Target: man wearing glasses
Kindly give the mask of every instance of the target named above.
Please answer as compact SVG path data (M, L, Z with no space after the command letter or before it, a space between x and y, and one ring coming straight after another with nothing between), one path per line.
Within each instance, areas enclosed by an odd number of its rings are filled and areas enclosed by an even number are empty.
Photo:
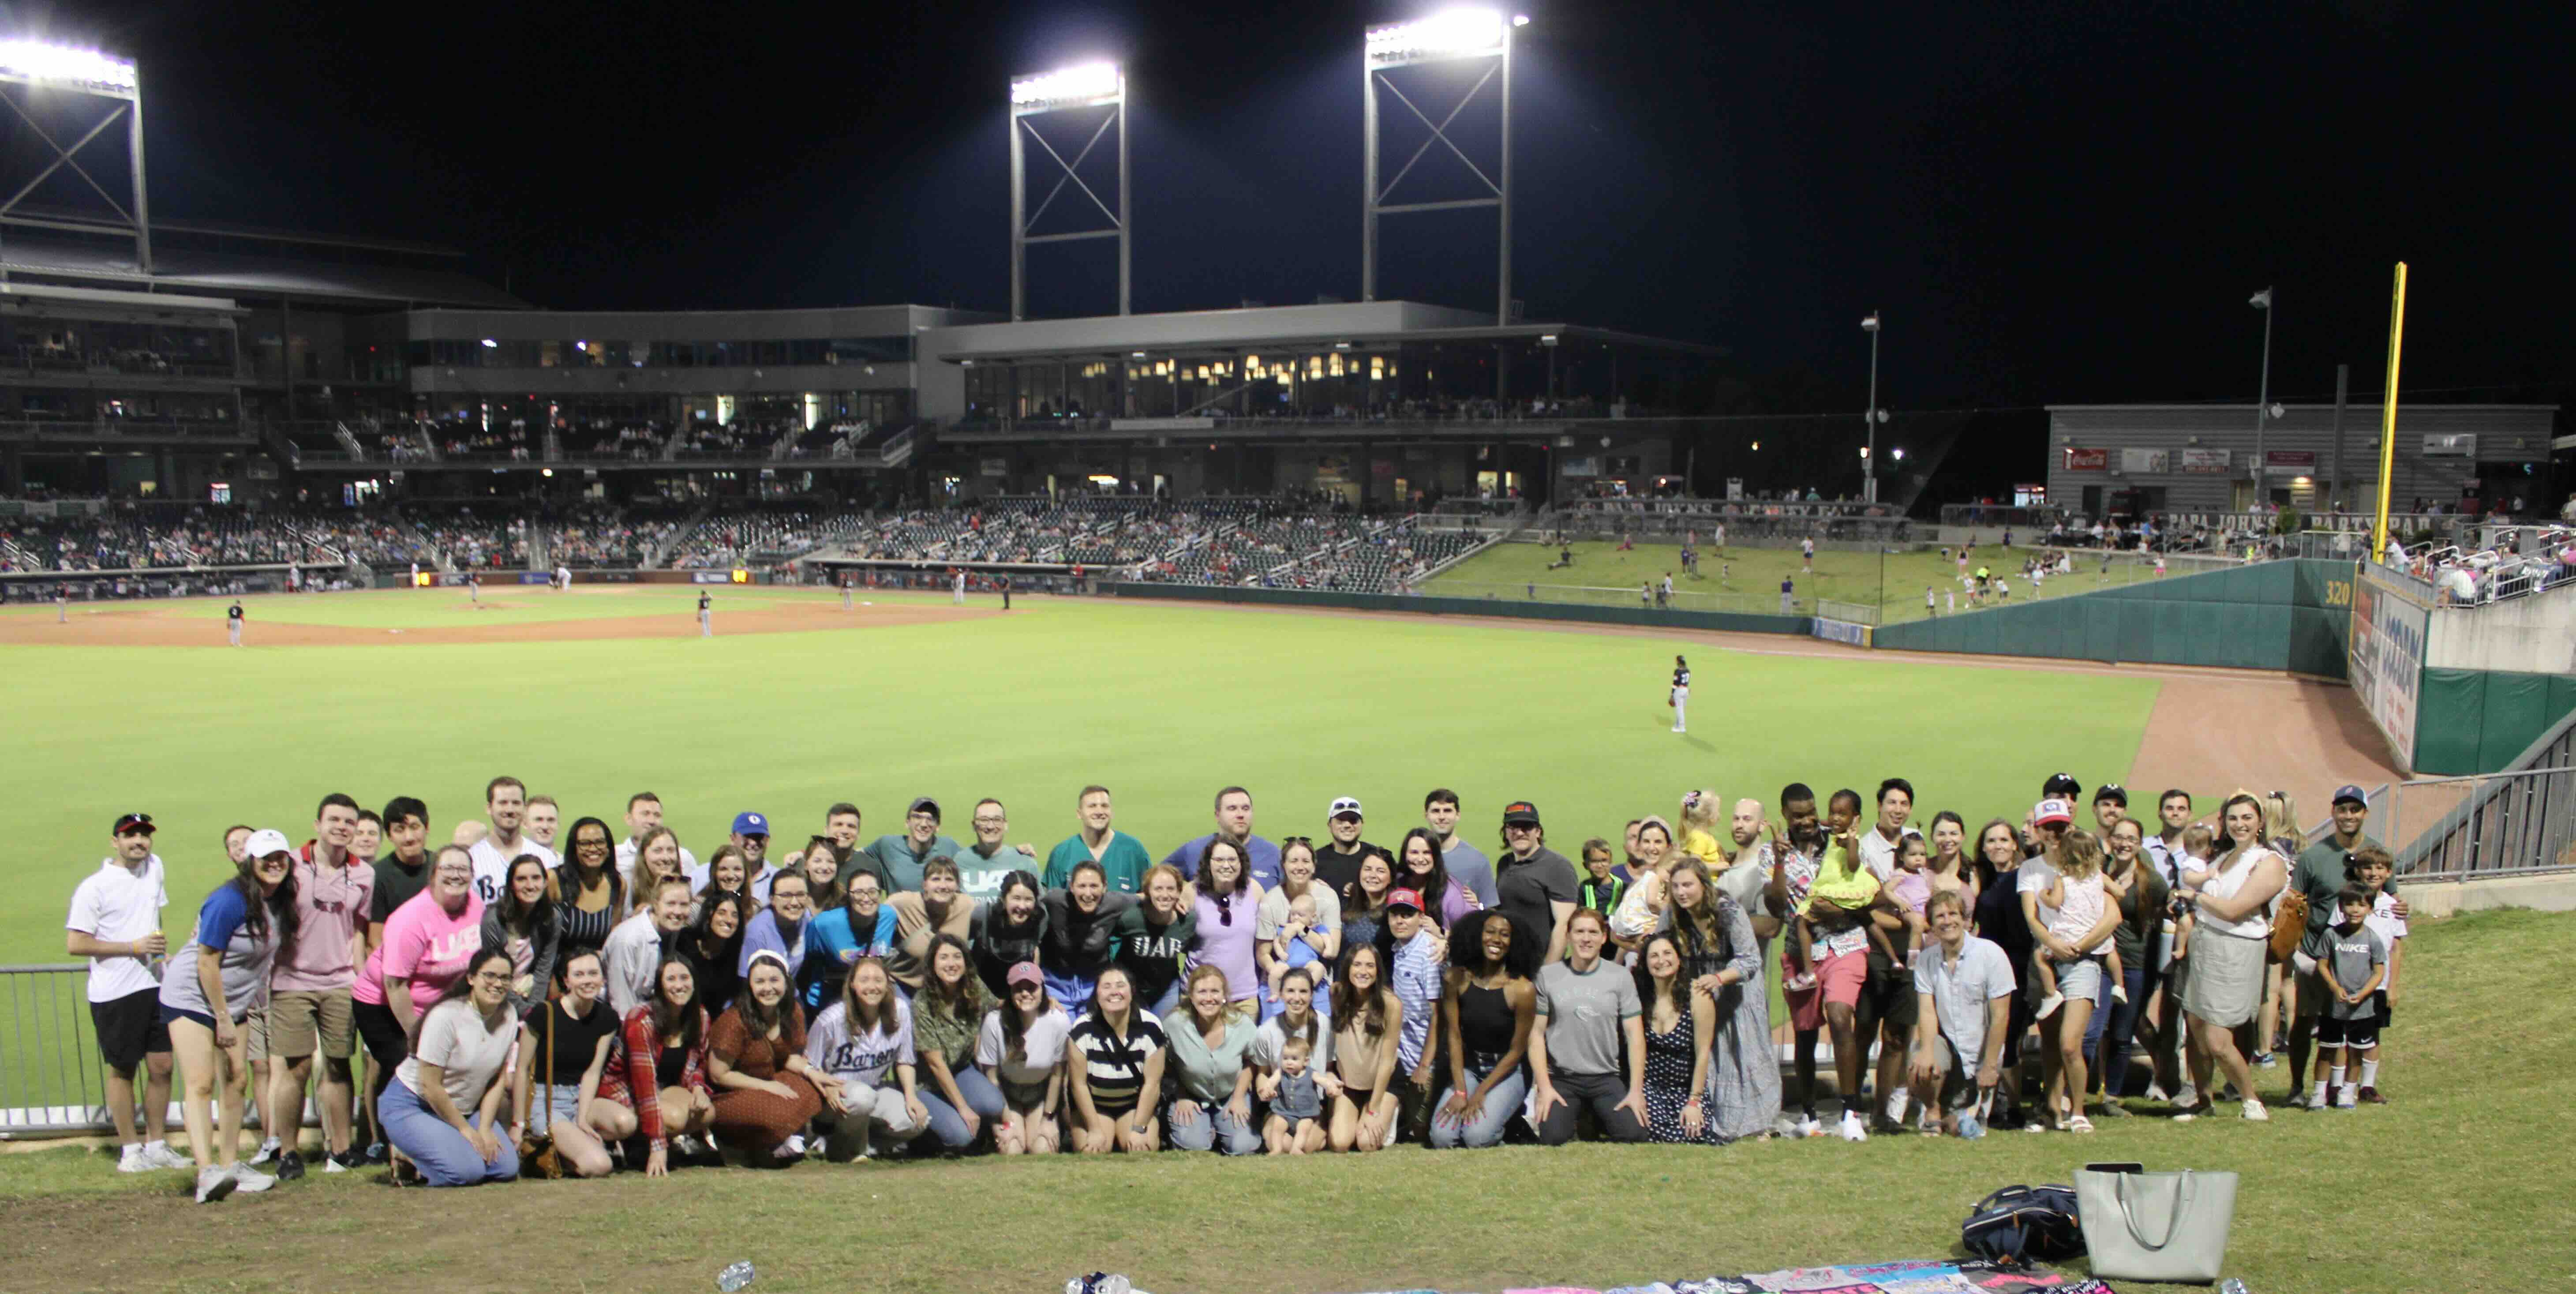
M985 903L997 898L1005 879L1012 871L1026 868L1026 855L1005 843L1009 820L1006 809L998 799L987 798L976 803L971 821L976 843L953 856L960 870L961 892ZM1046 884L1052 888L1065 882L1055 880L1051 862Z
M958 841L941 833L942 812L937 800L924 795L911 802L906 814L906 829L903 835L886 834L871 843L862 853L871 860L890 893L920 891L924 865L933 857L957 858L965 849Z

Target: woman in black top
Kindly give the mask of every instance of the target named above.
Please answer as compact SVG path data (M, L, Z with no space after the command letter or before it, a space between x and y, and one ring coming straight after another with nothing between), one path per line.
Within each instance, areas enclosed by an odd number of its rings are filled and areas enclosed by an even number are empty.
M516 973L507 999L514 1016L522 1020L533 1018L553 980L560 947L559 905L552 899L553 879L540 858L522 853L508 865L502 898L486 908L479 935L481 948L505 951L511 957Z
M615 1169L606 1145L634 1134L637 1124L635 1113L625 1103L599 1093L622 1022L602 996L606 980L598 952L582 948L559 962L558 994L548 1010L529 1026L528 1045L521 1046L520 1082L529 1086L535 1099L522 1107L530 1110L529 1131L550 1135L568 1171L579 1177L602 1177Z
M2021 908L2015 873L2023 858L2017 831L2010 822L1997 817L1979 831L1971 857L1977 868L1981 884L1974 914L1976 934L2000 946L2019 983L2027 976L2035 939ZM2034 1022L2034 1005L2026 993L2016 991L2011 997L2002 1063L2003 1101L1989 1126L2007 1129L2023 1126L2024 1118L2018 1107L2021 1041Z
M1085 859L1074 865L1065 888L1048 891L1044 897L1046 920L1039 960L1049 994L1070 1016L1078 1017L1088 1009L1097 976L1113 962L1118 917L1137 901L1133 895L1109 893L1104 870L1096 861Z
M602 950L608 935L624 912L625 885L616 868L613 836L604 822L596 817L582 817L570 827L563 864L554 875L559 894L557 910L560 931L558 966L567 962L576 952Z
M740 964L744 929L752 907L748 896L710 889L696 920L679 934L676 951L688 961L696 978L699 1004L713 1017L730 1007L743 985Z
M1027 870L1014 870L1005 877L993 901L976 910L970 934L976 972L994 1001L1007 1000L1005 978L1009 969L1022 961L1037 961L1048 922L1038 878Z
M1498 909L1482 909L1465 915L1450 932L1443 1001L1450 1088L1435 1109L1428 1142L1435 1148L1481 1148L1499 1144L1505 1125L1518 1113L1527 1089L1523 1065L1535 1016L1535 985L1530 975L1538 950L1519 937L1518 927Z
M1183 959L1195 936L1196 910L1186 899L1189 883L1175 866L1158 863L1145 872L1141 886L1143 899L1119 915L1116 930L1115 962L1129 973L1137 1002L1158 1017L1177 1009Z

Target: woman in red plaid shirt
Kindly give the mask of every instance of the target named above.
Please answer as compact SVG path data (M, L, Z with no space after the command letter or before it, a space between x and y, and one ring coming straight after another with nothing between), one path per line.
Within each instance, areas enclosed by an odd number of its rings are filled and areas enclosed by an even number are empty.
M622 1102L637 1113L638 1135L649 1142L648 1176L667 1174L672 1139L677 1139L680 1156L693 1159L705 1153L696 1139L710 1132L713 1113L712 1091L706 1072L708 1025L689 962L667 953L655 971L656 997L627 1014L598 1088L600 1096Z

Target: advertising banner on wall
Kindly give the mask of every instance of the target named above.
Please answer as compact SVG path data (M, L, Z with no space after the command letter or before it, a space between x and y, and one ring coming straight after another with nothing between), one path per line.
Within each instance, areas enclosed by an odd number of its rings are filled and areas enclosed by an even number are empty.
M2230 471L2232 451L2225 449L2184 448L2178 451L2180 457L2179 470L2184 473L2201 474L2226 474Z
M2122 448L2119 452L2119 466L2122 473L2132 475L2161 475L2169 472L2170 451L2163 449Z
M2367 565L2354 585L2348 677L2404 770L2413 770L2417 707L2430 610L2400 587L2379 577L2375 568Z
M2071 446L2062 448L2062 463L2064 471L2106 471L2108 466L2109 454L2108 448Z

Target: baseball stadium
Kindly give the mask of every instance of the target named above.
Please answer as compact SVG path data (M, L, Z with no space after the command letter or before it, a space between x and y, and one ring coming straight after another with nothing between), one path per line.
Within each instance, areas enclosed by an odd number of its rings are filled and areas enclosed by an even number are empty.
M0 1289L338 1290L420 1272L444 1289L1370 1291L2422 1291L2542 1287L2576 1268L2560 1205L2525 1167L2576 1157L2576 1008L2541 990L2576 923L2576 522L2556 404L2401 399L2402 265L2382 393L2317 402L2051 404L2014 464L1982 414L1880 409L1874 364L1868 414L1718 413L1727 346L1527 312L1514 288L1511 185L1511 70L1528 18L1474 8L1368 27L1360 297L1131 314L1127 68L1090 61L1010 80L1008 305L582 310L528 302L442 246L148 217L140 67L87 46L0 40L0 94L50 148L0 215L0 701L18 885L0 918ZM1473 307L1379 297L1380 230L1429 209L1501 221L1497 295ZM1501 162L1475 199L1395 200L1407 161L1377 132L1430 83L1484 104ZM1025 300L1060 242L1115 244L1114 312L1041 318ZM81 197L59 177L96 138L118 146ZM1066 176L1097 223L1049 224Z

